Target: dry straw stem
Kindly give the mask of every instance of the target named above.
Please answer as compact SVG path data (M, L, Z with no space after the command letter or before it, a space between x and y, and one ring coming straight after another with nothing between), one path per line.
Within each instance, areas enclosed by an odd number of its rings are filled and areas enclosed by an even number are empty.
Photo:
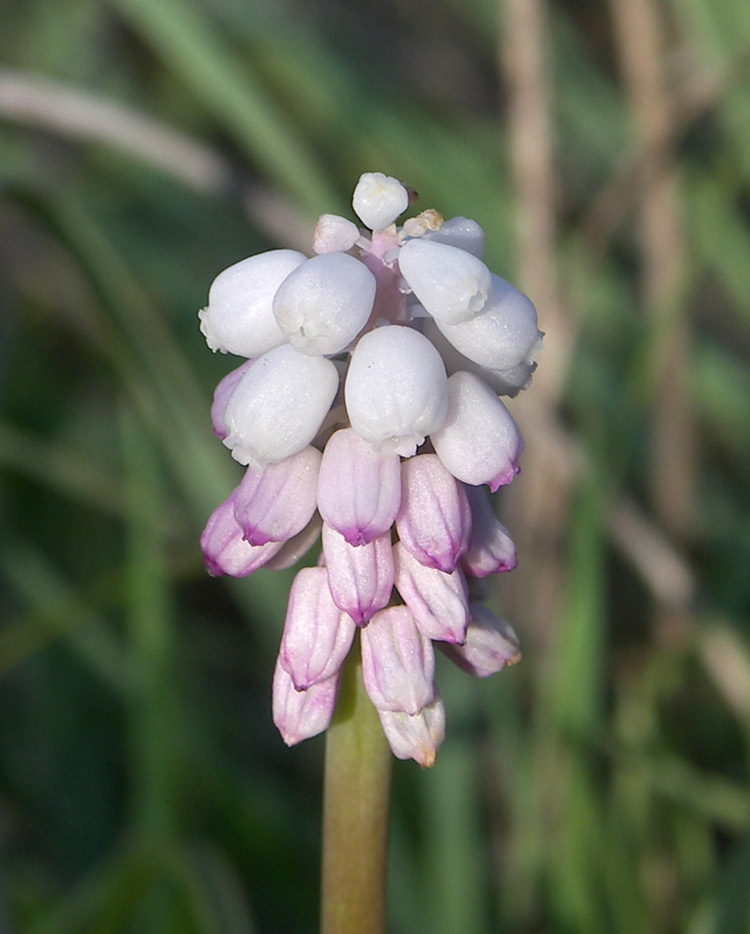
M663 165L662 171L648 179L638 214L643 300L658 342L653 364L654 414L652 425L652 463L651 486L655 512L671 535L685 539L690 531L694 496L695 442L689 400L687 373L691 354L690 328L682 309L685 261L679 210L679 182L674 161ZM611 0L618 50L635 129L648 152L658 155L667 151L674 127L673 103L667 88L666 69L670 59L662 8L652 0Z
M555 258L557 180L554 169L552 128L550 116L551 92L548 68L548 14L545 0L503 0L500 9L502 39L500 53L507 93L511 168L514 188L520 288L529 293L539 308L542 326L546 334L543 363L535 376L534 393L536 401L520 398L514 404L533 455L524 466L523 482L508 493L509 523L516 531L517 544L525 559L506 588L510 614L529 620L536 643L545 642L561 602L562 573L557 544L567 523L570 494L570 477L554 469L543 443L536 444L532 420L527 424L528 409L541 404L549 413L542 421L554 421L575 337L576 325L562 298Z

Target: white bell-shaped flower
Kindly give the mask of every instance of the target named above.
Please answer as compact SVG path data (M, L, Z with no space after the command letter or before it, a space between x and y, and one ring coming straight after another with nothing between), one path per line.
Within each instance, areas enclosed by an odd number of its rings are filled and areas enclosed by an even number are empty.
M427 436L438 429L443 423L447 409L447 380L442 359L429 340L416 330L398 325L387 325L365 334L357 345L352 356L345 384L345 402L352 427L360 436L382 451L411 457Z
M355 212L367 228L374 231L381 230L395 221L406 209L409 203L409 194L403 184L396 179L381 173L363 173L354 191L352 203Z
M492 292L482 312L469 320L457 323L446 322L433 315L440 331L453 347L469 359L493 370L509 370L523 363L532 364L540 351L543 334L539 331L535 306L525 294L497 275L492 274Z
M260 356L287 340L279 327L272 311L272 302L278 288L290 273L308 259L303 253L285 248L263 253L243 260L229 267L217 276L210 287L208 306L199 312L200 328L211 350L251 358Z
M445 467L459 480L472 485L488 484L493 492L500 486L510 482L518 471L518 458L524 446L519 430L504 404L481 379L473 374L461 371L448 379L448 412L443 426L431 435L431 440L437 454Z
M313 249L316 254L321 254L333 252L345 252L352 248L360 236L359 228L349 219L334 214L323 214L319 218L314 231Z
M253 363L239 382L228 402L224 415L224 422L229 433L223 443L232 450L233 457L241 463L256 466L279 462L303 449L313 440L335 396L339 381L337 367L327 358L302 354L287 343L270 351Z
M273 299L273 313L279 328L294 347L304 353L314 355L335 354L345 349L365 326L373 307L376 290L376 278L365 265L348 254L333 252L315 256L299 266L282 283Z
M492 290L491 272L482 261L467 251L451 245L423 239L415 239L406 242L399 252L399 268L402 275L420 302L436 321L449 325L454 325L467 321L482 311Z
M446 221L437 229L428 230L423 236L425 240L448 244L468 252L480 259L484 256L485 242L485 233L482 227L474 220L460 216Z

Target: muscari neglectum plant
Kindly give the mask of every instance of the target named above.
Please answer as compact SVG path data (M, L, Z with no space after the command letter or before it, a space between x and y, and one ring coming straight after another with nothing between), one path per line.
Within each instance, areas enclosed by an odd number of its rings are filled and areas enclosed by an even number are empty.
M462 217L446 221L433 209L395 225L414 195L403 183L379 173L365 173L356 186L352 205L365 230L343 217L323 214L315 229L312 257L284 248L252 256L223 271L212 284L199 323L210 348L247 359L217 385L212 410L214 430L246 472L240 484L210 517L200 541L210 573L245 577L261 567L286 569L323 537L319 564L299 570L292 585L273 685L273 719L288 746L327 730L322 925L325 932L384 931L386 857L391 754L432 767L445 732L445 712L434 678L435 645L469 674L486 677L521 658L515 632L484 605L486 576L515 567L515 545L491 508L490 495L516 475L523 438L499 395L513 396L530 385L542 339L533 302L483 264L484 233L476 222Z

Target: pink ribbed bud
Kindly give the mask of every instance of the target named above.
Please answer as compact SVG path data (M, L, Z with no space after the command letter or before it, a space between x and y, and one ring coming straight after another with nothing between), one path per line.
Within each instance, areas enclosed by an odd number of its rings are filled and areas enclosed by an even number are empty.
M496 517L486 491L480 487L465 486L465 490L468 496L472 514L470 546L461 563L462 568L466 574L476 578L482 578L495 573L511 570L516 567L516 548L507 530Z
M493 492L500 486L510 482L518 471L518 459L523 448L521 435L507 408L479 377L461 370L448 379L449 407L445 422L440 430L432 434L431 439L436 452L443 464L457 479L472 485L488 484Z
M443 424L447 406L447 394L445 369L439 354L430 342L419 332L408 327L392 325L377 328L361 337L352 355L345 386L345 401L352 427L363 438L382 450L410 457L425 438Z
M320 468L318 491L318 507L326 523L343 535L351 545L360 545L370 542L390 529L398 512L401 496L400 460L397 454L377 451L351 429L343 429L333 434L326 444Z
M401 505L396 522L399 537L404 546L423 564L447 572L452 571L468 548L471 525L471 510L463 487L434 454L421 454L401 464L402 486Z
M439 748L445 736L445 710L441 698L437 696L432 702L415 715L410 715L400 712L378 710L382 726L393 753L399 759L413 759L423 768L428 768L434 765Z
M288 673L277 660L273 681L272 701L273 720L286 744L291 746L319 734L329 727L337 699L340 677L338 673L326 680L312 685L306 691L297 691Z
M357 546L350 545L341 534L324 523L322 534L323 551L328 573L329 589L336 605L351 616L356 624L361 626L368 622L374 613L388 605L394 582L394 565L390 533L383 534L368 544Z
M277 464L272 464L260 469L248 468L236 492L235 499L235 518L243 530L246 540L254 545L262 545L269 541L286 541L304 529L316 510L318 477L321 455L316 448L309 446L298 453Z
M421 634L409 610L404 606L394 606L377 612L361 632L362 666L364 684L372 703L381 710L400 711L414 716L434 700L434 653L431 641Z
M351 647L355 631L355 624L351 617L334 604L328 585L328 577L325 568L304 568L297 573L291 588L285 625L279 656L282 666L291 676L297 690L305 690L315 683L328 679L338 671Z
M240 380L230 398L224 414L224 421L229 432L223 443L232 450L233 457L241 463L256 466L279 462L305 448L313 439L330 407L338 388L339 378L335 365L324 357L302 354L286 343L270 351L255 361Z
M395 563L395 585L423 635L431 639L461 644L465 639L470 617L467 585L462 571L458 568L449 573L423 565L404 548L403 543L397 543L393 548Z
M481 604L471 604L472 620L467 630L466 641L463 645L450 645L446 643L440 643L440 647L449 658L463 670L478 677L486 677L520 661L521 656L517 636L508 623L502 620Z
M201 537L200 543L209 573L216 576L225 574L236 577L247 576L265 564L280 551L283 542L271 542L258 546L253 546L244 540L243 533L234 516L235 492L211 514Z
M272 302L278 288L290 273L308 258L295 250L282 249L266 252L246 259L229 267L219 274L210 287L208 307L199 312L200 327L210 348L250 358L261 356L269 350L284 343L286 339L276 322L272 310Z

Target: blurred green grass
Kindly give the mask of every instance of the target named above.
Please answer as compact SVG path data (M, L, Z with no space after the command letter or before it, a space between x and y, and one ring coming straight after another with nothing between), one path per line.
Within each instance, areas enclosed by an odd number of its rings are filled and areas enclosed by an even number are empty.
M524 206L513 163L513 90L497 59L510 25L505 3L235 4L222 0L35 0L8 3L0 15L0 524L0 928L20 932L303 932L316 928L321 739L287 751L270 722L270 684L290 574L263 572L240 582L207 579L196 543L206 516L237 480L237 470L211 433L208 411L213 386L231 363L207 352L195 319L214 274L245 255L277 245L303 246L319 211L346 212L352 186L362 170L385 170L420 190L422 206L476 218L488 232L488 263L510 279L519 263L518 217ZM610 6L549 2L545 63L553 81L549 119L554 131L554 248L564 317L541 305L548 283L525 282L549 334L536 385L515 407L528 442L524 470L507 497L521 549L518 587L498 585L495 597L522 637L524 664L481 684L440 666L450 727L436 769L423 774L411 763L396 764L390 911L393 932L587 931L740 932L750 926L750 625L750 157L750 8L740 0L678 0L656 5L669 41L664 68L676 115L665 152L653 154L639 137ZM660 306L647 299L648 249L640 218L651 175L676 172L682 278ZM690 337L678 374L692 439L665 481L689 491L689 515L683 529L654 491L665 482L658 451L669 387L662 385L672 343ZM559 392L543 384L545 362L562 366ZM571 358L560 364L562 324L572 333Z

